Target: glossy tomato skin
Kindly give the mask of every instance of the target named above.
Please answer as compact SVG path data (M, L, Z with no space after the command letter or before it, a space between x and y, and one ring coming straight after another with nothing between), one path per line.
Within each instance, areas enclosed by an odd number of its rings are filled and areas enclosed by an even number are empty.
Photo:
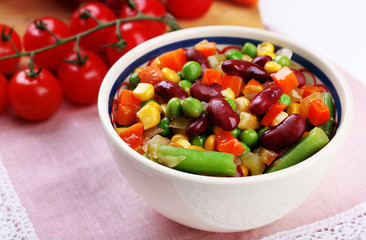
M30 77L26 74L30 72L29 67L14 74L9 83L8 90L8 97L10 105L15 112L21 117L27 120L36 121L44 120L52 116L60 106L63 97L62 92L61 85L52 73L46 69L43 68L37 77ZM40 68L35 68L36 73Z
M11 32L10 36L11 40L14 44L16 48L20 51L22 50L21 40L19 36L15 31L14 29L12 30L9 26L2 24L0 24L0 57L7 56L15 54L15 51L9 40L5 37L5 35L9 35ZM0 73L7 74L9 74L13 72L17 69L17 65L20 61L20 57L0 61ZM2 34L3 32L4 36Z
M28 26L25 33L23 37L24 47L26 51L29 51L45 47L54 44L56 41L54 37L49 33L45 30L37 28L35 22L43 21L47 27L53 34L59 38L66 38L71 36L71 32L68 26L62 21L56 18L52 17L41 17L43 18L38 18ZM34 57L34 61L37 65L42 66L50 70L54 70L60 62L64 55L71 51L73 47L73 42L69 42L59 46L35 55Z
M79 8L74 11L71 17L70 22L70 27L72 34L76 34L87 30L93 28L97 26L97 22L91 17L84 19L83 14L86 10L89 11L92 16L97 19L101 22L107 22L115 20L116 16L113 11L106 6L100 3L91 2L83 5ZM103 45L107 44L107 37L113 29L113 27L107 27L82 37L80 40L80 46L86 49L99 53L105 52Z
M251 6L255 5L260 1L258 0L232 0L235 2Z
M167 7L169 12L173 15L178 18L187 19L196 19L201 17L207 13L210 8L212 4L213 0L184 0L186 1L178 0L167 0Z
M57 71L59 80L61 84L63 91L64 95L71 101L78 104L89 104L94 103L97 101L99 89L104 77L108 70L108 68L104 61L95 53L91 51L87 50L80 50L81 58L87 56L87 59L83 65L78 65L73 63L63 62L59 64ZM66 60L73 61L77 61L77 56L76 52L70 52L65 58Z
M0 74L0 114L4 112L6 108L8 102L7 98L8 100L8 82L4 75Z
M121 57L127 52L136 46L151 38L155 37L155 33L148 28L144 25L136 21L127 22L120 25L120 31L123 38L126 42L126 46L122 51L118 51L113 47L107 47L107 55L109 64L112 65ZM113 43L118 41L117 35L113 32L108 38L108 42Z
M136 5L139 10L146 15L159 17L164 16L167 12L165 6L158 0L136 0ZM150 31L156 34L155 36L158 36L165 33L166 31L167 26L165 23L151 20L138 21L145 26L150 29ZM120 13L120 17L122 18L135 16L137 13L136 11L128 6L127 2L125 2L122 6Z

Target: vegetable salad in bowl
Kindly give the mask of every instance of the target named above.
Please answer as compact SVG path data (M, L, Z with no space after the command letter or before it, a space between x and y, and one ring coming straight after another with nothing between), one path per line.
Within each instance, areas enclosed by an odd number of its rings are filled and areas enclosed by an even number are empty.
M133 149L147 158L157 163L173 169L196 174L213 176L242 177L264 174L287 168L303 161L323 148L333 136L337 126L332 89L328 89L313 73L313 66L288 48L275 46L272 42L237 39L231 39L229 44L218 43L213 36L192 42L191 47L177 47L171 46L171 50L163 51L146 63L131 70L126 81L119 86L111 107L111 121L120 138Z

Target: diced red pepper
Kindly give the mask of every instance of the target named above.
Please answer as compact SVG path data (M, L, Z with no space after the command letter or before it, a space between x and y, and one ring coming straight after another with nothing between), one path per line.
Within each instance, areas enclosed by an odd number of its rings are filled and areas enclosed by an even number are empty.
M136 123L127 128L123 131L120 134L121 139L128 144L131 148L136 149L140 146L142 145L144 138L143 140L143 136L144 126L142 122L138 122L140 123Z
M330 112L328 106L320 99L314 99L310 104L309 110L308 113L308 118L311 124L315 125L313 126L318 126L326 122L330 119Z
M116 122L121 125L130 125L136 123L137 119L136 118L136 108L132 106L127 106L120 104L118 104Z
M124 89L123 89L120 95L119 99L119 103L124 106L138 107L141 103L141 101L134 96L132 90Z
M261 121L261 125L266 126L266 127L269 126L279 113L280 114L285 108L286 110L287 105L279 102L277 102L272 106L264 116Z
M138 72L138 75L142 83L149 83L153 85L156 83L161 81L165 79L160 69L157 65L154 64L146 67L145 67Z
M216 135L216 150L220 152L224 152L232 154L236 156L239 156L245 152L245 148L244 147L237 138L234 137L229 131L225 131L217 127L214 128L214 132Z
M221 71L213 69L206 69L203 76L202 81L202 83L209 84L215 83L219 83L220 84L222 79L222 75Z
M235 97L238 97L240 94L242 90L244 83L243 79L241 77L237 76L233 76L225 74L226 75L223 75L221 82L223 89L231 88L235 94Z
M175 50L164 53L158 57L160 63L162 68L166 67L177 72L181 71L183 69L182 68L187 61L186 59L186 55L183 49L184 48L180 48Z
M285 94L287 94L289 93L295 88L299 85L299 83L297 79L295 74L292 72L290 68L287 67L283 67L275 73L272 77L275 83L282 87Z

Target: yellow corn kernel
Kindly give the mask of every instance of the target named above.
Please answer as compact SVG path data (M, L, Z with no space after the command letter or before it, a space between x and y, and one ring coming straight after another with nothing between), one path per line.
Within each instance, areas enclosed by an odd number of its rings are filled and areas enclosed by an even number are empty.
M163 110L160 104L159 104L156 102L152 101L148 103L144 106L150 105L157 108L161 114L162 112L163 114Z
M215 149L216 139L216 135L213 134L209 136L206 140L204 145L204 149L207 151L214 151Z
M249 84L244 86L242 91L245 96L253 96L253 97L264 89L263 88L261 85L249 85Z
M250 102L250 100L245 97L239 97L235 99L235 101L237 108L240 112L249 112Z
M167 80L178 83L180 80L180 78L178 74L173 70L166 67L165 67L161 70L162 72L162 73L166 80Z
M141 101L146 101L154 97L154 87L152 84L146 83L139 83L133 91L134 92L132 92L135 97Z
M158 109L152 105L146 105L138 111L137 114L138 117L144 125L144 128L145 130L156 126L159 124L161 118L160 113Z
M245 177L248 176L249 172L249 169L244 165L239 165L243 173L244 178Z
M257 129L259 125L257 118L257 116L253 114L246 112L240 112L239 119L240 117L240 121L238 125L238 128L242 130L249 129L249 128L253 129Z
M300 114L300 110L301 108L299 103L292 103L288 106L287 111L287 112L289 115L296 114Z
M133 73L141 71L143 68L139 67L135 69L134 70L133 72L135 72Z
M249 62L250 62L254 59L253 58L246 54L242 54L242 60Z
M269 42L263 42L257 46L257 56L266 55L268 55L272 57L273 59L276 56L274 52L275 49L273 44Z
M202 147L194 145L191 145L189 148L189 149L194 150L203 151L207 151Z
M115 130L117 133L119 135L128 128L124 127L121 127L119 128L115 128Z
M234 100L235 98L235 94L231 88L227 88L221 91L221 95L225 98L228 98Z
M187 141L189 140L187 136L184 134L176 134L171 138L171 142L178 142L178 140L183 139L187 140Z
M288 113L287 113L283 111L279 113L274 119L270 125L272 127L276 126L277 125L285 119L288 115Z
M176 143L179 144L185 148L187 148L187 149L191 147L191 143L187 140L182 138L178 140L174 143Z
M276 62L272 61L267 61L269 62L265 63L264 68L266 71L266 72L270 74L270 73L274 73L281 69L282 67L282 65Z
M158 57L154 59L152 63L153 64L157 66L161 69L161 64L159 58Z

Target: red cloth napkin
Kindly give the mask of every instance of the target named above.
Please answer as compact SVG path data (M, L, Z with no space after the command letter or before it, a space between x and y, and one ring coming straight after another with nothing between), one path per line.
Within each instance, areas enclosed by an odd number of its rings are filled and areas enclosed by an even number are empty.
M39 239L159 239L256 239L326 218L351 208L356 204L366 201L366 184L364 144L366 128L364 121L366 114L365 94L366 87L351 76L345 73L346 78L351 86L355 102L355 116L350 133L334 164L318 188L301 206L285 217L272 224L254 230L237 233L210 233L189 228L174 222L157 213L138 196L119 172L109 152L99 120L96 105L81 107L75 106L65 100L58 112L51 119L33 124L22 120L9 111L0 116L0 155L16 191L34 227Z

